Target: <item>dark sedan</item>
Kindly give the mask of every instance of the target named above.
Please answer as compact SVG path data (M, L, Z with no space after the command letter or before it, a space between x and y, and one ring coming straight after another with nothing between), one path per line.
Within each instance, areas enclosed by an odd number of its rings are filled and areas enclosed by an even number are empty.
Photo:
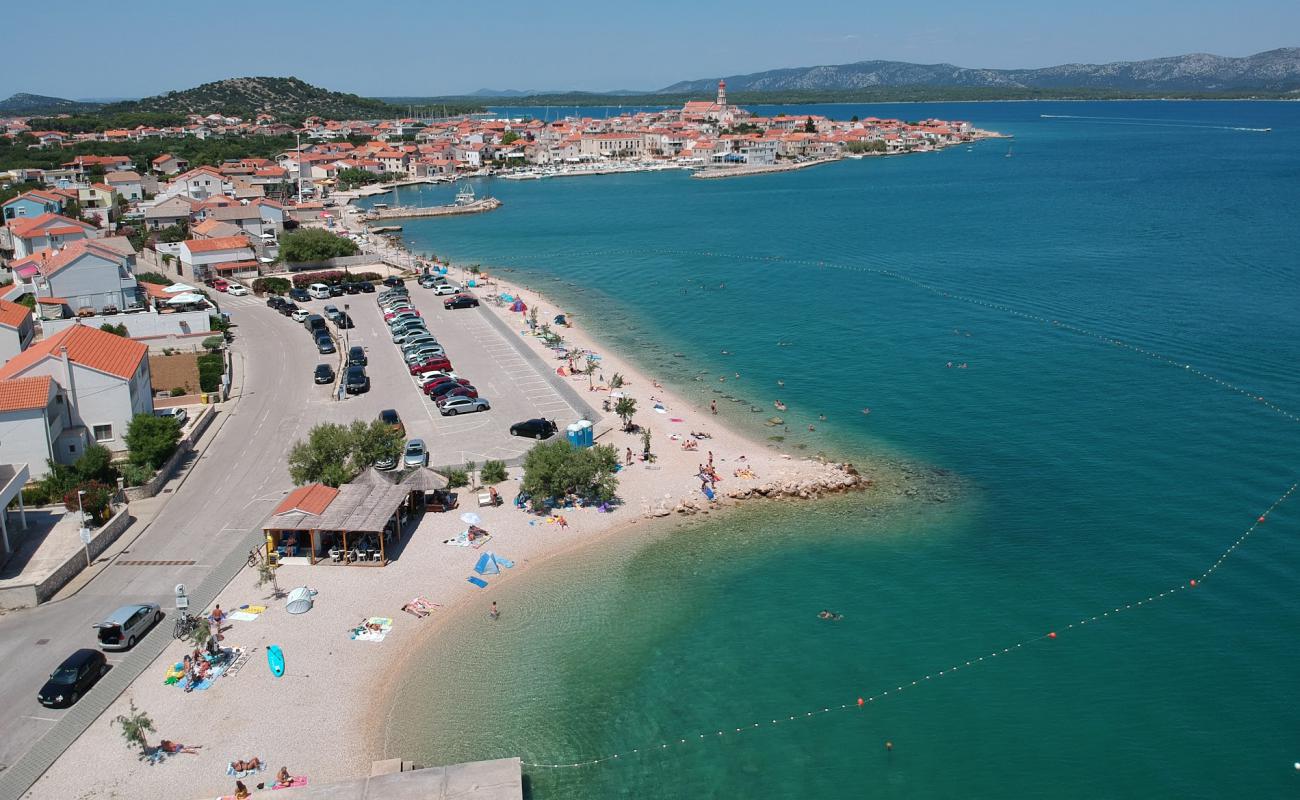
M101 651L89 649L80 649L63 661L38 693L38 700L42 705L53 708L70 706L76 703L109 669L106 658Z
M449 310L463 308L479 306L479 300L471 295L461 294L447 299L444 303L444 308Z
M333 369L329 364L321 363L316 366L314 374L314 380L316 384L332 384L335 379L335 373Z
M448 378L444 380L437 381L426 386L424 390L429 397L436 400L453 389L464 386L471 385L467 379L454 379Z
M363 293L374 293L376 289L373 283L369 281L365 281L360 283L360 291Z
M535 418L516 423L510 427L510 434L514 436L528 437L538 439L548 438L556 433L557 427L556 422L542 418Z
M358 394L368 392L370 388L370 380L367 375L364 367L354 365L347 368L345 384L345 389L348 394Z
M300 302L307 302L311 300L311 297L305 289L295 287L289 290L289 296L292 300Z

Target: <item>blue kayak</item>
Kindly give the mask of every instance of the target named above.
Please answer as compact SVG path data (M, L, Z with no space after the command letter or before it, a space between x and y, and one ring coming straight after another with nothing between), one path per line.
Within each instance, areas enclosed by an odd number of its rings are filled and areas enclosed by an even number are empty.
M267 653L269 668L275 677L282 677L285 671L285 664L283 652L278 645L269 645Z

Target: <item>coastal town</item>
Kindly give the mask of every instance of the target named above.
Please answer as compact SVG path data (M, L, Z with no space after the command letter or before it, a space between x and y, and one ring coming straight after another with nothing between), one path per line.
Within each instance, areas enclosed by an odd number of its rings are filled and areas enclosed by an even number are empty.
M472 764L418 764L386 733L381 712L395 687L348 692L377 674L401 671L447 618L499 612L494 589L529 567L614 535L661 536L692 518L742 503L808 499L870 487L873 480L848 464L795 455L737 432L728 420L761 408L729 392L701 407L603 344L556 302L492 270L416 255L382 232L388 219L490 210L500 204L464 188L453 206L363 214L350 202L397 184L496 174L517 177L688 167L700 172L783 170L848 156L931 150L984 135L963 123L752 116L729 105L720 83L716 102L596 120L307 121L292 128L272 119L197 118L183 128L116 130L68 136L4 119L5 136L44 152L86 144L215 137L293 136L302 142L281 153L197 164L169 151L147 158L79 153L48 169L9 169L0 206L0 419L1 534L0 657L7 674L0 696L16 713L0 729L0 787L4 795L58 798L86 795L85 763L104 764L93 792L138 797L200 797L286 788L285 799L389 780L394 793L433 783L495 787L459 797L518 798L526 768L516 753L488 753Z

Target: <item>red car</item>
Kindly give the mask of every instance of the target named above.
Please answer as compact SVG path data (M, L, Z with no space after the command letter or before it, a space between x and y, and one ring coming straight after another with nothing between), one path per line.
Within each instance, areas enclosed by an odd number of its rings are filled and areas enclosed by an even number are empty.
M411 365L409 371L411 375L416 375L422 372L439 371L451 371L452 367L451 362L445 358L435 358L426 361Z
M415 317L422 317L421 312L417 309L408 306L389 311L384 314L384 318L385 322L389 322L395 317L400 314L414 314Z
M470 385L470 380L462 378L458 379L444 378L426 385L422 390L431 397L437 397L454 387Z
M452 389L437 397L435 401L437 405L441 406L449 399L453 397L463 396L472 398L476 398L479 396L476 388L471 385L463 385Z

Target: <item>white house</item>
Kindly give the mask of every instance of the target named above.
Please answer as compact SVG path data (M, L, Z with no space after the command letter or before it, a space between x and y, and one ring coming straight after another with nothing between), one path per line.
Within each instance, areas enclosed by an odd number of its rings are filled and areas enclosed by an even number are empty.
M254 253L245 236L232 236L208 239L191 239L180 244L180 260L182 267L182 275L187 273L195 280L205 280L216 276L217 265L229 262L240 262L255 259Z
M113 171L105 174L103 183L110 187L121 196L133 202L143 199L142 177L134 171Z
M49 374L0 380L0 428L5 432L0 441L0 458L7 464L27 464L30 478L39 479L49 473L48 460L58 463L70 463L76 459L64 456L84 452L86 442L74 433L64 436L70 420L66 399L59 386Z
M172 196L183 195L199 201L233 192L233 184L230 179L210 167L203 166L189 171L175 177L168 186L167 193Z
M134 273L135 253L124 239L77 241L57 251L51 251L15 264L15 274L25 279L30 286L30 292L40 302L43 318L62 318L72 314L84 315L106 311L113 313L141 305Z
M46 213L36 217L11 220L8 225L12 238L15 259L22 259L40 251L57 248L81 240L103 237L104 231L90 224L51 213Z
M151 377L145 344L85 325L75 325L35 344L0 367L0 386L14 379L47 376L57 383L67 406L67 423L59 432L47 423L47 442L55 460L65 464L74 461L82 454L87 443L93 441L115 451L126 450L124 436L131 419L137 414L148 414L153 412ZM7 452L8 440L0 437L0 461L34 463L30 458L19 458Z
M26 349L31 343L35 334L35 327L31 310L20 304L0 299L0 362L6 362Z

